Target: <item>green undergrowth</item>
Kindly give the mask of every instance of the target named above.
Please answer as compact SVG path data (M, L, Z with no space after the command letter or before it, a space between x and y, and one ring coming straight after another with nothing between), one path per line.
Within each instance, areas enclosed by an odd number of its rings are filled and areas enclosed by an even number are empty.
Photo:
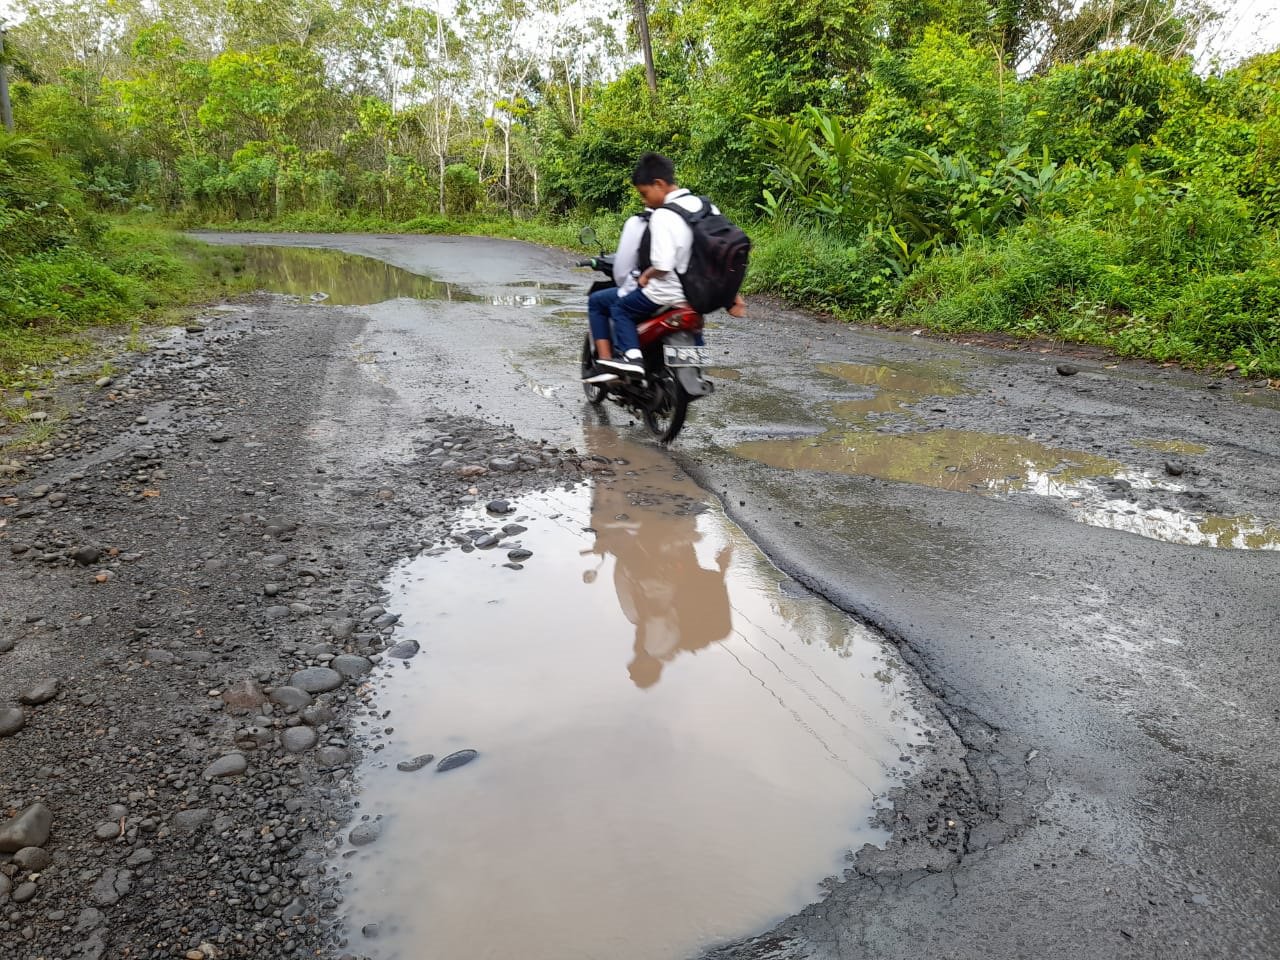
M1274 232L1245 229L1216 237L1200 220L1193 230L1184 222L1159 224L1144 235L1131 224L1117 227L1036 219L995 238L977 240L934 253L903 280L884 267L878 244L872 238L849 244L813 228L772 224L756 227L748 291L777 293L796 302L829 311L846 320L908 325L941 332L983 332L1101 345L1125 357L1176 362L1194 367L1233 365L1246 375L1280 377L1280 242Z
M236 291L244 257L236 250L199 243L169 229L128 223L106 226L91 240L70 243L22 256L8 256L0 273L0 387L11 386L24 377L24 368L43 367L65 356L78 357L91 349L95 329L160 319L175 309Z
M619 235L625 216L607 213L562 220L514 217L503 215L465 217L450 217L428 214L401 221L366 215L316 212L299 212L273 220L240 220L229 222L202 222L200 229L256 232L389 233L436 235L470 235L513 239L568 249L597 251L595 247L612 245ZM597 237L596 245L584 244L579 237L584 227L590 227Z

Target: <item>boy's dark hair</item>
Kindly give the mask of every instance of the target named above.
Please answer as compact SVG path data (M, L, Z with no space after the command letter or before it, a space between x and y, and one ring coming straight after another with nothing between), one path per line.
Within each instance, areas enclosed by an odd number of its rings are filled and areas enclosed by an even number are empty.
M635 166L632 175L632 184L637 186L654 184L657 180L662 180L668 183L676 184L675 176L674 163L668 158L660 154L651 152L643 155Z

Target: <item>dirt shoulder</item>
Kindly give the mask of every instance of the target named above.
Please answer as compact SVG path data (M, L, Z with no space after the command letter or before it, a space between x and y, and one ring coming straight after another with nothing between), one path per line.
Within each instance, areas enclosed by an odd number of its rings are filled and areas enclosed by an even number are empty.
M280 957L314 955L333 937L328 919L341 899L326 871L325 848L347 817L367 673L394 640L396 616L382 610L379 582L392 565L432 544L450 510L471 500L579 478L579 461L476 420L397 407L346 347L365 320L360 313L266 299L207 311L189 329L175 328L154 349L115 360L124 371L102 386L65 384L49 399L71 411L46 443L8 461L0 492L0 703L7 734L0 738L0 822L26 812L22 853L0 852L0 939L5 957Z

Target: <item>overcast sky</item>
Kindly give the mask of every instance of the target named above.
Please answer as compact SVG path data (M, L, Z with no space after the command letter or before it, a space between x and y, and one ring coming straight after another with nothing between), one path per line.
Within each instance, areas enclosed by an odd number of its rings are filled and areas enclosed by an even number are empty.
M1197 61L1206 66L1215 58L1228 65L1256 53L1272 50L1280 46L1280 0L1208 0L1209 4L1225 14L1221 24L1204 37L1197 52ZM0 0L0 20L14 21L13 0Z

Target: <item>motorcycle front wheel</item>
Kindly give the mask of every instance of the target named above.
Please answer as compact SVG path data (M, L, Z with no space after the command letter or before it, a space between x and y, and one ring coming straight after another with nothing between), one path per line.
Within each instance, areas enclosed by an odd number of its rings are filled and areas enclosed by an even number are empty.
M663 444L668 444L674 441L684 424L690 398L670 370L664 370L655 383L655 389L660 393L655 408L644 410L644 421L649 432Z
M594 406L598 406L604 401L607 391L601 384L588 383L584 382L583 387L588 402ZM584 338L581 363L582 376L586 377L595 365L590 336Z

